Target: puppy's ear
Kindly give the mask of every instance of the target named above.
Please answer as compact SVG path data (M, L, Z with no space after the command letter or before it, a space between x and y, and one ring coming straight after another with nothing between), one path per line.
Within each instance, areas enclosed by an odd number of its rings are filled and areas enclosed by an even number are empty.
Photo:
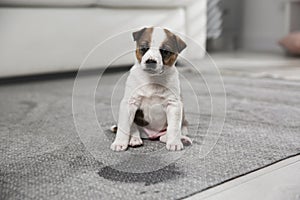
M186 48L187 45L186 44L179 36L175 35L174 35L176 43L178 53L179 53Z
M134 41L138 41L147 28L144 28L140 30L132 33Z

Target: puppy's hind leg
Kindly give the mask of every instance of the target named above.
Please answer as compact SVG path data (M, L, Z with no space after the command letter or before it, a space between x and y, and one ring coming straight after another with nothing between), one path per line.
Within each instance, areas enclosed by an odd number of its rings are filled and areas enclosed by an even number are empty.
M188 131L187 126L183 125L181 129L182 134L181 137L181 141L185 144L192 144L192 140L186 135L188 135Z
M161 141L159 142L166 143L167 141L167 135L166 134L161 136L160 136L159 140Z
M130 130L131 137L129 142L129 146L133 146L131 147L137 146L141 146L143 143L142 138L141 140L139 129L138 131L137 125L133 123Z

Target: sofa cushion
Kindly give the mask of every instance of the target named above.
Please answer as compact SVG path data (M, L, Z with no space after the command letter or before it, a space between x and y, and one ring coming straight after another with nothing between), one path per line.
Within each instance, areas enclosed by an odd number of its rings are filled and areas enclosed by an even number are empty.
M35 6L40 7L38 6L45 7L70 7L68 6L75 7L85 7L95 5L97 2L97 0L1 0L0 2L0 6Z
M127 8L136 8L134 7L141 8L145 7L162 8L169 8L180 7L189 5L198 0L0 0L0 6L16 6L20 7L24 6L49 7L88 7L93 6L106 7Z
M114 7L118 7L125 8L123 7L136 8L134 7L140 8L144 7L163 8L170 8L186 6L192 4L192 3L198 1L202 1L200 0L98 0L97 3L97 5L102 6Z

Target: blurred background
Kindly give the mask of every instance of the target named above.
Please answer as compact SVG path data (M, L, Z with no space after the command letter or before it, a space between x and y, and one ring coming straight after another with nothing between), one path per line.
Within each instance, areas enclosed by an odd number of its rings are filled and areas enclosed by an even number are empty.
M205 60L205 49L213 56L220 67L229 65L234 66L238 64L244 71L249 65L265 64L275 66L286 64L285 61L291 61L293 66L297 65L297 58L287 56L300 54L299 36L297 32L300 27L300 1L292 0L205 0L155 0L151 1L143 0L136 1L132 0L65 0L61 1L53 0L0 0L0 78L71 71L77 70L83 60L91 49L108 38L126 31L130 32L145 26L163 26L192 39L204 49L200 50L191 43L184 55L191 59ZM134 44L130 35L124 35L122 39L119 39L114 47L107 47L99 51L99 56L90 62L88 68L104 68L108 59L116 47L120 48L131 45L134 50ZM134 60L131 54L118 60L112 66L127 66L133 64ZM276 65L275 61L280 61Z
M282 53L283 49L278 44L280 39L292 32L298 31L300 28L299 18L300 12L300 1L270 0L258 1L260 0L223 0L215 0L213 1L208 1L208 44L207 48L212 51L217 50L243 50L267 52L275 52Z

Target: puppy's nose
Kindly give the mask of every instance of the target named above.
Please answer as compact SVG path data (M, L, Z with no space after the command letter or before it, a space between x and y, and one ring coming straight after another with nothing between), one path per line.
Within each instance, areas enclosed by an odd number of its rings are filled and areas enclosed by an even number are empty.
M146 62L146 64L157 64L157 61L152 59L148 59Z
M152 59L148 59L147 61L146 59L146 69L149 70L155 70L156 68L157 61L156 63L156 61Z

